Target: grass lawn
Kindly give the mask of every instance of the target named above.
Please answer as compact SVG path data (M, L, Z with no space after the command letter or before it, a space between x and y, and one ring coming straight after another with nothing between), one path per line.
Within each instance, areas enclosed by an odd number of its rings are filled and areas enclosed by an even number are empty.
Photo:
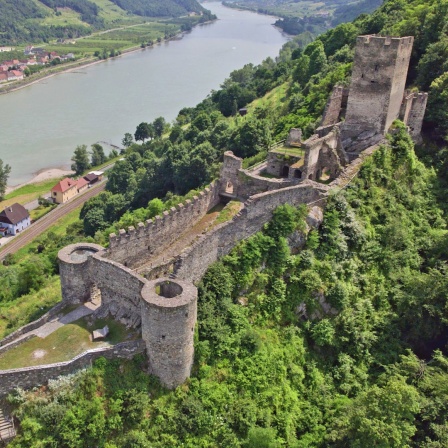
M56 204L49 206L40 206L35 209L30 211L30 215L31 219L33 222L39 219L44 216L56 207Z
M85 351L90 349L112 345L138 337L135 331L127 331L124 325L112 319L104 319L95 321L89 325L89 318L87 317L70 324L65 325L43 339L36 337L0 355L0 370L25 367L46 364L50 364L69 360ZM105 324L109 326L110 334L102 341L91 341L91 334L93 330L105 327Z
M296 157L302 157L302 159L305 155L305 151L303 148L299 147L280 146L272 150L271 151L271 152L283 155L295 156Z
M50 191L53 186L63 178L58 178L36 183L25 185L11 192L5 196L5 200L0 202L0 210L17 202L23 205L36 199L46 193Z
M214 225L218 225L224 222L226 222L232 219L241 209L243 204L241 202L237 201L230 201L220 212L214 224Z

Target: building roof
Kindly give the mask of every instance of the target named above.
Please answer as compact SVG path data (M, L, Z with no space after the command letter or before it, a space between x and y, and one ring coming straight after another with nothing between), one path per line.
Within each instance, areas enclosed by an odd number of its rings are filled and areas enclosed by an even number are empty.
M94 174L98 176L100 176L104 174L104 172L102 171L92 171L87 174Z
M63 179L54 186L51 190L51 192L59 192L63 193L77 185L77 182L72 179L66 178L64 179Z
M79 178L76 183L77 188L78 190L85 186L87 186L89 182L84 178Z
M29 217L29 212L21 204L15 203L10 206L5 208L3 212L0 213L0 223L6 223L14 225Z
M98 179L99 177L98 175L93 173L90 173L85 176L84 175L84 179L88 181L89 182L91 182Z

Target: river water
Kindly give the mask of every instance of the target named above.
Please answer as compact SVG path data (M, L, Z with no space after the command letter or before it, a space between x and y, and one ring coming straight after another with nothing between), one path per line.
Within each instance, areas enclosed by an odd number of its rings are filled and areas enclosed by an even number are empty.
M37 171L46 168L69 168L71 157L77 145L105 141L121 146L121 140L125 132L134 133L137 124L162 116L168 121L173 120L181 108L194 106L208 95L212 89L217 89L230 72L250 62L257 64L269 56L276 57L280 49L288 38L272 25L274 18L268 16L226 8L216 1L203 4L218 16L219 20L209 24L198 26L181 38L88 67L79 68L74 72L61 74L15 92L0 96L0 158L13 167L8 184L15 185L30 180Z

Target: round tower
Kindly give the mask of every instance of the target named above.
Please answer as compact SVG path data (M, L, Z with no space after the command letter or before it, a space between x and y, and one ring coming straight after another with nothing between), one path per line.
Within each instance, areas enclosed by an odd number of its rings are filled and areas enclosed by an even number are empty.
M194 332L197 316L197 289L192 283L176 279L175 281L167 278L162 278L147 283L142 290L142 338L146 345L150 368L150 372L159 378L166 387L173 388L181 384L190 376L194 355Z
M89 258L96 253L104 251L104 248L100 245L88 243L79 243L67 246L60 250L58 254L59 268L61 282L62 300L69 303L82 303L90 299L90 287L91 289L89 270Z

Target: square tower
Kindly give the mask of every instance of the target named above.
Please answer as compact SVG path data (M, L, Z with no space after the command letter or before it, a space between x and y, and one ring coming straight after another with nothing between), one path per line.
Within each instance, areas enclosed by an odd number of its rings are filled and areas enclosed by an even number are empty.
M404 94L407 75L413 44L413 37L382 37L374 35L367 35L357 37L352 75L345 122L342 128L342 140L355 138L361 133L367 131L384 136L394 120L398 118Z

